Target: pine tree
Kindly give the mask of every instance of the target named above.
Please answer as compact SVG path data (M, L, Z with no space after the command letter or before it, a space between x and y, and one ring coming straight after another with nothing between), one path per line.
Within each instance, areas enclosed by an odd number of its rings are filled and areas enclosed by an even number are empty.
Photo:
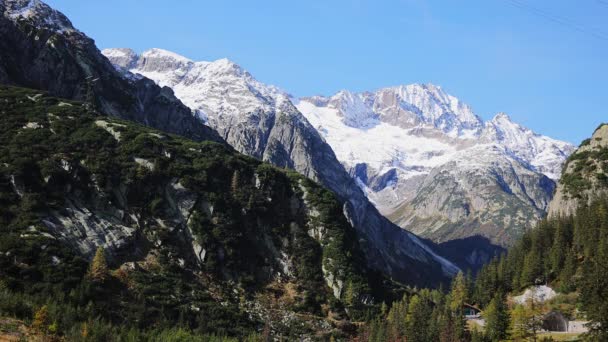
M486 335L490 341L500 341L507 338L510 319L507 306L506 307L504 295L497 293L490 302L483 312L483 316L486 322L485 329Z
M525 340L530 336L528 329L528 325L529 315L526 309L523 305L516 305L511 314L511 322L510 326L512 338L516 341L520 341Z
M402 300L394 302L391 308L386 316L387 329L387 333L390 340L398 340L403 338L406 334L406 327L405 323L407 314L407 298L405 295Z
M356 303L357 295L354 288L353 284L351 280L349 280L346 287L344 294L344 303L349 306L353 306Z
M529 299L528 298L526 312L527 310L527 329L533 341L536 341L538 332L540 331L542 327L543 305L535 299L535 296L531 296L533 297Z
M408 308L408 312L406 318L407 341L412 342L424 342L436 340L436 336L432 336L433 331L430 326L431 324L435 324L435 322L429 322L432 315L432 309L430 301L430 294L428 290L422 290L418 295L414 295L411 299Z
M525 257L521 274L521 285L534 285L542 274L542 258L537 248L532 246L532 250L529 251Z
M551 270L555 272L559 272L562 268L564 264L565 258L565 254L567 250L565 227L564 227L562 222L558 221L553 242L553 245L550 252Z
M564 259L564 264L559 274L560 284L560 292L568 293L575 290L575 281L574 279L578 265L575 253L572 248L567 248Z
M590 323L591 329L591 335L598 340L603 341L608 340L608 247L608 228L602 227L596 249L598 250L592 255L587 255L583 267L584 276L580 281L580 299ZM605 213L600 209L596 215L603 217Z
M452 288L449 297L450 298L449 307L453 318L455 338L460 341L465 339L466 328L463 308L466 301L468 300L467 295L468 291L465 278L462 272L459 272L452 282Z
M97 250L95 255L91 263L88 274L89 279L99 282L104 282L109 276L109 272L106 261L105 256L104 249L100 246Z
M463 306L467 299L467 287L465 278L462 272L459 272L455 278L453 279L452 284L450 295L450 309L454 312L462 312Z
M379 319L375 319L371 322L369 332L368 341L373 342L383 342L387 340L386 328L384 322Z

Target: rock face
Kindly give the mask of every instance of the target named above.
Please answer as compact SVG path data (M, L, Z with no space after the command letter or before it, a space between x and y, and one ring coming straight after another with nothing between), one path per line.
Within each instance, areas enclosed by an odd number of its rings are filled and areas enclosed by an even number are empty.
M216 133L191 114L190 110L177 99L169 88L162 88L146 78L125 79L113 67L95 46L94 41L73 27L70 21L64 15L38 0L0 0L0 83L39 89L47 91L54 95L64 98L90 101L97 110L103 113L135 121L153 127L199 140L221 140Z
M395 209L389 217L402 227L407 227L417 234L430 237L440 242L479 235L489 238L493 244L502 245L521 235L532 219L542 217L555 187L553 181L544 175L530 170L518 160L506 157L503 150L498 146L478 146L458 153L448 162L432 169L419 186L413 198Z
M256 296L270 295L273 299L279 292L269 293L267 286L279 287L273 291L283 291L281 284L291 284L289 304L278 309L280 316L295 311L317 313L330 302L341 301L346 283L355 291L355 301L366 311L364 301L374 301L374 294L386 293L374 284L359 245L356 232L341 214L343 207L332 193L295 172L287 172L238 153L223 144L208 142L199 143L125 121L89 114L82 103L48 97L35 90L0 86L3 119L0 128L0 257L0 278L12 284L34 282L27 286L45 287L57 277L30 276L37 270L54 272L65 267L74 272L79 269L83 259L90 261L98 247L103 247L111 267L133 277L129 295L136 292L136 274L159 278L183 277L192 286L189 291L171 288L157 295L164 306L179 307L188 315L197 315L196 301L210 295L215 306L236 305L258 319L280 325L282 321L264 316L249 306L259 306L272 310ZM152 287L156 284L144 279L141 286ZM207 304L203 315L215 315Z
M545 137L515 123L503 112L487 122L480 119L468 105L434 85L413 84L360 93L342 91L331 97L318 96L300 99L296 106L336 152L337 157L383 214L402 227L438 242L442 242L481 235L494 244L505 245L543 216L554 189L553 180L559 177L562 163L573 149L570 144Z
M153 49L138 55L127 49L109 49L102 52L121 70L129 69L129 75L136 74L151 78L161 86L169 86L182 101L201 116L231 145L239 151L279 166L293 169L333 190L345 203L345 214L360 233L369 263L375 268L382 270L403 281L424 282L428 280L428 271L420 272L420 268L432 269L440 274L451 275L458 270L454 265L437 255L418 238L394 225L380 214L340 163L331 148L292 103L288 95L277 88L260 83L239 66L225 59L212 62L195 62L165 50Z
M550 217L554 217L562 215L566 216L573 215L578 206L589 203L594 199L607 193L608 189L608 124L602 124L596 129L591 138L583 141L579 147L569 158L564 166L564 171L558 184L554 197L549 206L548 213Z

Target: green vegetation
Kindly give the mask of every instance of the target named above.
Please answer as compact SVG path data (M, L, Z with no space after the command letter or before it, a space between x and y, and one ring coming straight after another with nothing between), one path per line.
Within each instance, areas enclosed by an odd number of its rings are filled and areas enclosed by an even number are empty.
M564 185L564 190L568 196L581 199L585 191L590 190L595 186L603 188L608 188L608 147L602 146L598 146L582 151L578 151L574 153L569 157L564 166L564 170L568 170L562 174L560 182ZM591 139L587 139L581 143L581 147L591 145ZM596 138L599 142L602 138ZM604 126L600 125L598 129Z
M494 341L537 336L540 315L548 310L559 310L572 319L582 312L593 324L589 339L601 341L608 338L608 277L608 199L600 199L578 209L575 216L546 220L527 233L510 251L485 266L474 281L460 273L453 281L449 291L404 289L367 269L356 235L342 214L342 207L333 194L295 172L279 169L237 153L225 145L209 142L198 143L126 122L85 113L82 104L51 98L26 89L0 87L0 315L21 319L35 334L72 341L194 341L265 340L277 335L291 340L310 335L323 339L435 341ZM542 305L508 305L506 293L516 293L536 283L549 283L563 294ZM88 213L86 219L103 227L104 238L115 235L124 240L113 241L95 240L95 235L74 224L75 212ZM463 312L471 304L480 305L487 323L482 331L468 328ZM607 151L599 150L572 160L606 158ZM594 170L590 163L582 163L581 175ZM136 230L132 235L122 236L124 227Z
M504 340L508 337L510 316L506 301L505 295L501 293L496 293L490 302L486 307L483 313L483 317L486 322L485 329L485 336L492 341L497 341Z
M292 337L315 334L316 325L297 320L282 323L265 321L273 310L296 313L314 320L327 320L331 316L346 320L366 320L380 309L371 299L391 300L382 278L367 270L355 233L342 214L342 207L333 194L298 174L273 167L237 153L225 145L209 142L198 143L119 120L87 114L82 104L53 98L25 89L0 87L0 309L0 313L34 323L48 334L72 340L202 340L219 340L226 336L239 339L256 338L264 332ZM121 226L135 227L136 235L125 237L125 245L106 244L103 249L97 244L91 251L83 246L83 239L91 238L59 220L86 209L93 223L103 219L110 223L105 234L120 232ZM331 326L320 333L342 336L352 333ZM342 286L336 299L328 283L329 275ZM194 252L199 245L204 252Z
M561 295L544 304L543 311L558 310L571 319L575 318L579 310L591 324L590 339L602 341L608 338L608 278L606 274L608 267L608 198L600 198L587 205L581 206L573 217L561 217L543 221L534 229L526 233L520 241L504 255L495 259L481 270L477 277L473 299L486 308L494 293L517 293L534 284L547 283L559 291ZM518 312L513 313L520 317L528 313Z
M474 283L470 282L461 274L453 280L451 290L448 294L435 290L431 291L424 289L408 295L401 300L388 305L377 318L371 321L361 337L365 341L395 341L405 339L409 341L514 341L575 340L603 341L608 340L608 251L608 198L598 198L590 204L581 206L572 217L562 217L541 221L536 228L529 231L506 253L494 259L479 272ZM586 334L541 334L542 319L549 311L558 311L570 320L590 321L590 331ZM525 304L517 304L509 300L508 294L517 294L535 284L548 284L561 293L545 303L530 298ZM462 308L465 303L473 303L481 308L485 325L480 328L471 320L467 327L463 323Z
M423 289L403 296L403 298L390 304L390 309L382 310L376 318L370 321L360 335L359 339L365 341L411 341L416 342L439 341L467 341L471 339L471 333L465 326L464 305L470 297L470 286L462 272L453 281L451 289L447 294L440 290Z

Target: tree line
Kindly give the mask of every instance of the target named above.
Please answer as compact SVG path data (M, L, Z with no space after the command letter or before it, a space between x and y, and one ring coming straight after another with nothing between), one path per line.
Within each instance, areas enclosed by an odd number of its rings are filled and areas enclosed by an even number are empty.
M520 341L537 340L542 326L542 317L552 309L562 310L569 319L575 313L588 322L589 331L583 338L592 341L608 341L608 198L602 197L578 208L573 215L545 219L523 235L521 239L504 254L497 256L481 269L474 279L461 273L454 279L449 291L422 289L408 295L388 306L384 305L381 314L369 323L359 336L360 341L498 341L511 340ZM548 285L561 294L557 300L544 303L532 298L521 304L508 299L534 285ZM485 324L483 328L465 324L463 309L465 302L480 307Z

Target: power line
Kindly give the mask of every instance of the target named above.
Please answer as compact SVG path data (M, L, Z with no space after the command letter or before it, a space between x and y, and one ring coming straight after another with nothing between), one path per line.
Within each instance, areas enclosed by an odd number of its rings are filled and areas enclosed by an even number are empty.
M529 12L542 17L558 24L565 26L582 33L588 34L600 39L604 40L608 40L608 35L600 31L594 30L581 25L571 21L563 17L560 17L531 5L522 0L506 0L510 3L516 7L523 9Z
M557 16L553 14L533 6L527 3L522 0L504 0L513 6L524 10L553 22L585 34L587 34L599 39L608 41L608 35L600 31L588 28L584 26L571 21L566 18ZM597 0L603 3L608 5L608 1L604 0Z

